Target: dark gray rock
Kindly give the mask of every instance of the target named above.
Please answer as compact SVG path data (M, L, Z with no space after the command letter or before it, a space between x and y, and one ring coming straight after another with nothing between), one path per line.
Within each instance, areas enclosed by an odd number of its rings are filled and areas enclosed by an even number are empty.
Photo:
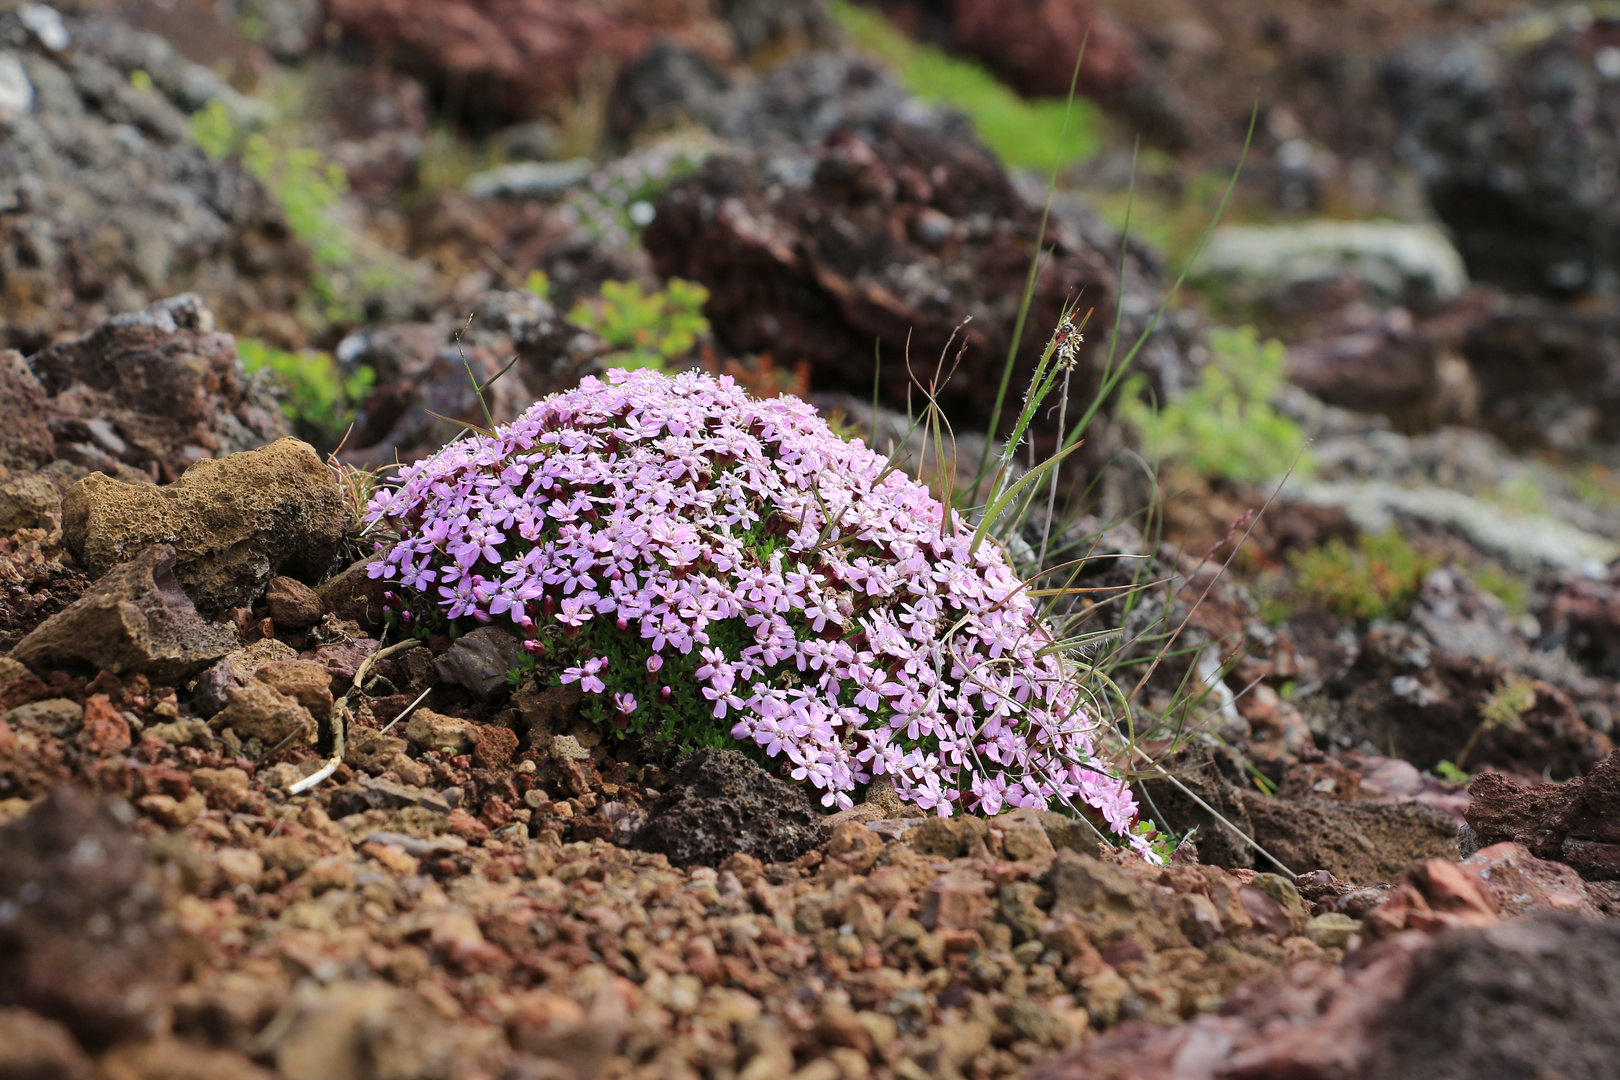
M1565 295L1594 290L1607 295L1620 294L1620 124L1620 82L1604 72L1611 23L1590 18L1583 22L1550 14L1519 23L1473 28L1453 36L1413 42L1390 58L1385 82L1401 127L1397 150L1423 182L1436 212L1454 233L1472 276L1518 291Z
M229 627L204 621L174 576L175 550L168 544L149 546L128 562L112 568L71 605L46 620L18 643L9 656L37 671L78 664L119 674L127 671L145 674L157 681L179 680L196 673L237 645L235 632Z
M114 317L81 336L56 342L29 359L29 365L49 399L40 405L53 442L51 456L128 481L173 481L199 460L256 448L288 434L290 430L264 379L246 375L231 336L217 331L213 312L196 294L183 294Z
M508 689L508 672L517 666L523 654L522 645L518 638L502 627L486 626L472 631L456 640L435 662L435 671L442 681L461 685L481 702L488 702Z
M6 311L0 345L29 350L113 314L189 288L201 289L232 326L257 335L299 336L292 312L311 279L312 261L306 248L293 237L276 200L237 163L210 159L189 137L188 114L219 100L246 122L248 105L210 70L188 62L163 38L131 29L105 13L64 14L65 49L51 50L23 26L13 4L0 11L0 46L18 61L32 91L30 107L11 116L0 144L0 277L6 281ZM150 78L149 90L129 78L138 69Z
M1620 923L1564 913L1548 913L1509 921L1485 930L1447 933L1419 960L1400 1003L1389 1011L1379 1051L1366 1075L1371 1080L1473 1080L1477 1078L1559 1077L1563 1080L1597 1080L1613 1076L1620 1053Z
M0 830L0 921L0 1006L22 1006L66 1025L86 1048L96 1050L127 1038L146 1038L157 1034L179 974L164 909L161 885L146 872L142 851L125 818L78 789L59 786L21 818Z
M817 845L821 838L821 820L802 789L772 777L738 750L701 749L680 761L671 775L668 791L648 809L647 820L631 842L635 849L665 854L673 866L717 865L732 854L746 853L768 863L791 861Z

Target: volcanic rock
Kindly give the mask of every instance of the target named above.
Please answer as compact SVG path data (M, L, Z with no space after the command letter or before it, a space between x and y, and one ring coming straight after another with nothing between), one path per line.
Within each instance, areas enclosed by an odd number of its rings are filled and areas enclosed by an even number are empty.
M1479 846L1511 841L1524 844L1535 857L1570 864L1588 881L1620 881L1620 758L1612 754L1583 777L1575 777L1561 784L1520 785L1501 773L1482 772L1469 786L1473 801L1465 816Z
M0 350L0 414L7 416L7 422L0 431L0 466L10 470L28 470L44 464L54 456L54 440L46 421L46 392L20 353L9 349Z
M318 623L326 612L320 596L313 589L294 578L278 576L271 579L267 586L264 599L270 610L270 616L276 628L290 631L306 629Z
M9 657L36 669L78 663L115 673L139 672L159 680L174 680L194 674L235 646L237 637L229 627L204 621L174 576L175 554L174 547L162 543L146 549L126 563L113 567L76 601L41 624L16 645Z
M806 182L788 186L774 181L762 165L741 156L719 155L666 190L643 239L660 273L699 281L711 291L705 311L718 337L738 352L770 352L778 363L810 362L817 385L870 395L874 338L893 361L882 364L884 398L902 408L909 385L904 354L916 363L961 357L955 376L940 395L941 405L963 425L983 427L996 397L1041 214L1021 197L998 162L970 135L892 121L869 134L841 128L801 166ZM1110 257L1060 220L1045 237L1054 254L1038 279L1013 381L1023 387L1067 300L1078 294L1098 326L1109 324L1118 289ZM1080 349L1079 385L1070 392L1085 400L1095 388L1097 332Z
M0 920L0 1005L20 1005L66 1025L85 1046L102 1047L124 1038L155 1034L179 972L168 948L161 891L145 874L142 852L126 824L111 810L74 788L58 787L20 819L0 829L0 910L9 916Z
M310 253L293 237L277 201L236 162L212 160L189 136L187 115L217 101L243 122L251 107L209 69L187 61L163 38L131 29L105 12L62 13L58 50L25 28L16 5L0 13L0 39L22 46L7 54L31 90L29 103L9 116L0 158L0 278L6 282L4 327L0 345L29 350L98 321L187 289L199 289L232 325L250 334L301 334L290 314L310 282ZM136 86L135 71L146 73L146 87Z
M214 314L197 294L182 294L112 318L82 336L58 341L28 360L49 400L42 406L54 441L52 456L128 480L140 475L159 481L173 481L197 460L258 448L290 430L262 377L248 377L237 355L233 337L216 331Z
M737 750L702 749L683 759L671 774L668 791L648 809L648 819L631 844L638 850L662 853L676 866L714 865L739 852L766 862L789 862L820 842L820 820L803 789L772 777Z
M1366 1073L1370 1080L1458 1080L1486 1076L1539 1075L1591 1080L1611 1074L1620 1049L1620 923L1565 913L1549 913L1492 926L1480 932L1446 934L1419 960L1399 1004L1390 1011L1379 1049Z
M275 661L297 659L297 653L287 645L273 638L266 638L231 652L200 675L193 690L192 707L199 715L210 717L226 706L228 689L244 686L262 665Z
M337 356L344 365L368 364L376 371L377 386L363 405L343 458L356 464L415 460L465 433L456 420L484 427L492 417L497 424L513 420L538 397L576 385L581 377L601 370L595 360L607 351L607 343L562 318L549 302L527 292L489 292L478 297L471 315L430 324L406 324L355 333L338 345ZM469 370L485 390L481 396L473 391ZM497 379L516 355L518 363Z
M497 625L479 628L458 638L433 664L441 682L461 685L480 702L486 702L509 689L508 672L516 666L523 655L522 644L515 635Z
M0 1008L0 1075L15 1080L94 1080L98 1075L95 1066L65 1026L24 1009Z
M199 462L174 483L163 487L128 485L96 473L77 484L64 501L64 537L69 548L95 574L159 539L173 545L177 555L175 574L205 613L216 614L251 601L278 570L315 580L331 565L346 527L344 494L338 479L308 444L285 438L265 448Z
M1444 37L1418 39L1390 57L1385 80L1401 130L1397 145L1426 188L1434 210L1452 231L1473 276L1517 291L1566 296L1589 290L1614 296L1620 289L1620 269L1615 255L1620 226L1620 176L1589 168L1592 160L1614 158L1620 150L1614 131L1601 119L1620 107L1620 84L1605 76L1592 57L1605 41L1602 22L1548 19L1512 33L1506 26L1482 26Z
M328 13L347 35L438 89L455 80L465 108L478 115L516 121L546 115L559 99L574 93L592 73L591 63L622 64L635 59L657 39L666 38L724 61L733 55L733 44L724 26L708 15L708 5L659 3L655 0L636 0L608 7L547 0L433 0L401 3L384 0L329 0Z

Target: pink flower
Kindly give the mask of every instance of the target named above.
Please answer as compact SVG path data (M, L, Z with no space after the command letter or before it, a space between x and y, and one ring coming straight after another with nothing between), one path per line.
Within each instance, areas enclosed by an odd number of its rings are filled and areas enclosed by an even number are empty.
M560 661L559 683L578 685L605 719L637 713L645 726L668 721L698 693L718 730L784 758L827 806L849 806L856 788L876 776L891 777L899 794L946 816L961 804L990 814L1006 806L1088 805L1124 837L1137 816L1134 798L1099 754L1100 725L1077 705L1076 672L1055 649L1034 605L996 544L970 549L970 526L864 444L841 442L807 405L792 398L753 401L731 380L702 373L611 372L541 401L491 437L471 436L402 471L397 486L372 498L367 520L391 520L401 540L367 571L437 605L443 618L467 626L499 616L520 630L541 671ZM625 659L610 667L606 651Z

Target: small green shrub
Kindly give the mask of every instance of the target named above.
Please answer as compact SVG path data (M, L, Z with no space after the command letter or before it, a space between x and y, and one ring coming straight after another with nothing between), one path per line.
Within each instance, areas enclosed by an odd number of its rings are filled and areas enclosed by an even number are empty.
M238 353L246 370L251 373L268 368L273 373L282 391L281 407L286 416L297 425L301 435L332 445L354 419L357 409L375 382L375 372L370 366L362 365L351 375L345 378L331 354L309 350L290 353L253 338L238 338Z
M305 147L282 148L276 146L263 133L248 136L243 148L242 161L247 171L261 181L282 205L293 233L311 246L318 262L327 267L348 265L355 256L348 231L331 218L329 211L348 190L347 176L341 165L327 161L318 150Z
M646 294L638 282L605 282L598 298L580 301L569 315L570 320L597 333L618 349L603 360L604 366L629 369L648 368L663 370L668 362L691 352L700 336L709 332L709 324L701 311L710 294L702 285L671 277L664 291Z
M846 0L834 0L829 10L855 45L893 65L912 94L953 107L970 116L980 137L1009 167L1049 169L1057 161L1067 165L1091 157L1101 145L1101 115L1092 103L1076 97L1071 110L1063 99L1025 100L980 66L913 41L879 13L858 7Z
M1269 403L1281 383L1285 349L1279 341L1260 342L1252 326L1234 330L1212 330L1208 336L1213 358L1201 370L1198 385L1156 410L1142 397L1146 379L1135 375L1125 385L1120 406L1121 415L1142 433L1146 446L1156 455L1181 462L1201 476L1255 483L1277 477L1291 468L1309 468L1304 455L1306 440L1298 425L1275 410Z
M1488 566L1471 572L1471 576L1476 586L1500 599L1508 612L1516 617L1524 615L1529 610L1530 588L1526 581L1498 568Z
M1363 621L1398 618L1406 614L1426 575L1438 565L1438 561L1419 552L1394 530L1380 534L1361 534L1354 549L1336 537L1320 548L1294 554L1289 558L1296 572L1298 588L1336 616Z
M243 137L229 109L222 101L216 99L209 102L201 109L191 114L188 120L189 133L192 140L212 159L223 160L235 153Z

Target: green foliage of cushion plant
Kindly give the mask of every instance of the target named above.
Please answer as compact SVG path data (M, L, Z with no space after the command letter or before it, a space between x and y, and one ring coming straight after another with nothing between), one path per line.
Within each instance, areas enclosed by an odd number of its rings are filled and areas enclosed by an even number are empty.
M598 298L580 301L569 315L570 320L599 334L618 350L604 359L604 366L631 369L648 368L663 370L668 361L684 356L694 348L699 337L708 333L710 325L701 311L710 294L702 285L671 277L663 291L647 294L638 282L605 282Z
M288 418L298 425L301 434L328 443L335 442L354 418L357 408L375 382L375 372L369 365L360 365L353 374L345 377L330 353L309 350L290 353L253 338L238 338L237 349L245 369L250 373L265 369L272 371L282 391L281 407Z
M1362 534L1353 548L1337 537L1317 549L1293 554L1290 559L1297 573L1299 590L1315 598L1328 611L1340 617L1364 621L1402 617L1407 612L1426 575L1438 565L1438 561L1418 551L1398 533L1391 531L1380 534Z
M275 146L263 133L248 136L243 148L242 161L248 172L264 183L282 205L293 233L311 246L318 262L325 266L343 266L353 260L353 251L348 232L330 217L329 210L348 190L347 176L340 164L326 161L318 150L305 147L283 148Z
M1156 410L1141 397L1147 380L1139 375L1127 381L1120 405L1121 415L1142 433L1145 446L1153 455L1182 462L1201 476L1255 483L1278 477L1292 467L1298 471L1310 465L1304 456L1306 440L1298 425L1275 410L1269 402L1281 384L1286 350L1278 340L1260 342L1252 326L1233 330L1213 329L1208 336L1213 358L1202 369L1197 386Z
M978 65L915 42L879 14L843 0L836 0L828 7L853 43L892 65L913 95L953 107L970 116L980 137L1009 167L1049 169L1058 160L1064 165L1090 158L1100 146L1101 114L1092 103L1076 97L1064 128L1068 103L1059 99L1025 100Z

